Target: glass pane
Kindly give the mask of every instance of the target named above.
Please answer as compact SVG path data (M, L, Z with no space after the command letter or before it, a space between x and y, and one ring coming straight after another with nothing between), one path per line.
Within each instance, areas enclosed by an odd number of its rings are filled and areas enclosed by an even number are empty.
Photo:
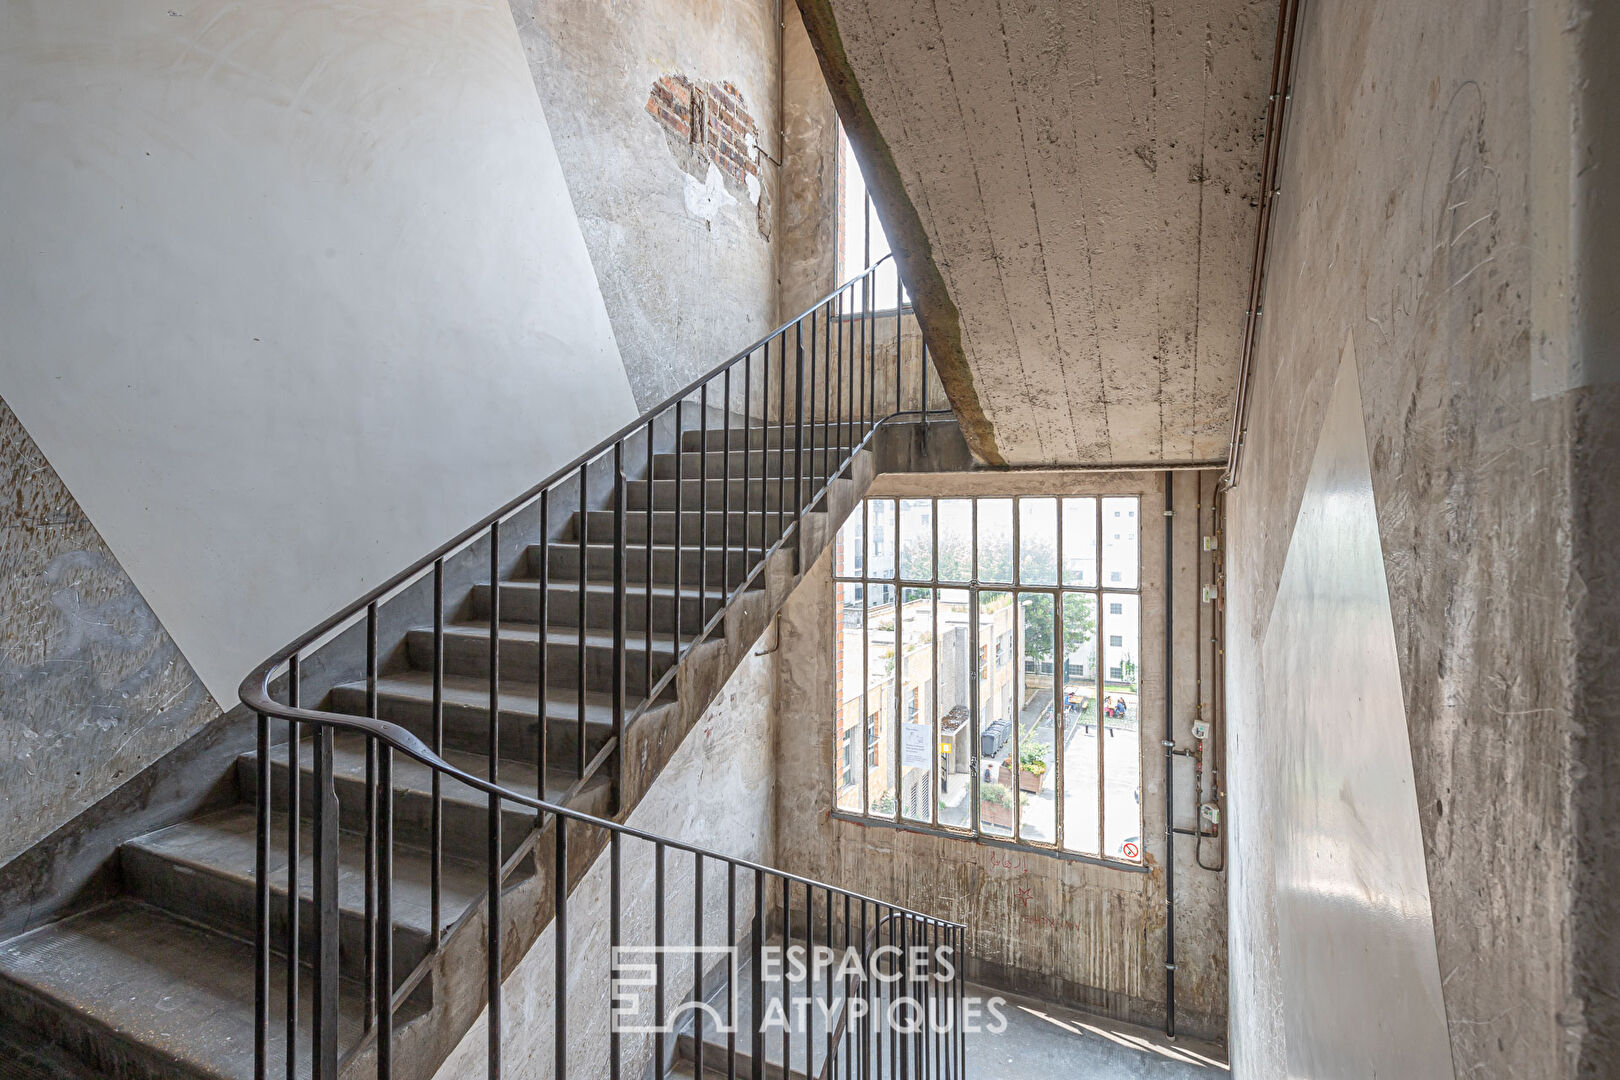
M1012 582L1012 500L1008 498L987 498L977 500L978 580L985 582L1008 583Z
M1104 587L1136 588L1138 582L1139 547L1138 542L1138 499L1134 497L1106 498L1102 500L1102 522Z
M1127 594L1104 594L1100 633L1103 639L1103 709L1104 855L1140 861L1142 842L1140 820L1140 746L1139 597Z
M1099 842L1098 811L1098 674L1096 660L1096 600L1089 594L1064 593L1062 617L1064 676L1063 844L1066 849L1097 855Z
M971 717L970 614L969 593L965 590L946 590L937 594L937 619L936 660L941 749L944 780L939 798L939 823L946 826L970 828L973 760Z
M868 814L893 818L896 811L896 733L894 713L896 705L896 616L893 585L869 585L867 612L867 692L865 706L867 721Z
M868 573L872 578L894 578L896 566L895 555L895 502L889 499L872 499L867 501L868 513L867 531Z
M835 661L838 691L838 705L836 717L837 778L837 808L859 813L862 808L861 773L861 757L864 744L862 690L864 668L861 629L864 613L859 584L835 584Z
M1019 500L1019 527L1020 583L1028 585L1056 585L1058 569L1057 535L1058 527L1057 500L1049 498L1025 498Z
M1009 769L1013 746L1013 725L1016 717L1015 700L1018 680L1015 673L1014 608L1011 592L982 592L978 594L978 683L981 774L980 795L981 832L988 835L1012 836L1014 819L1013 802L1016 792Z
M931 822L935 783L935 763L939 754L934 736L933 591L929 589L908 589L903 591L901 611L902 652L901 727L901 816L908 820Z
M937 502L939 521L939 540L937 554L938 580L951 582L968 582L972 575L972 499L942 499Z
M1096 586L1096 521L1097 507L1095 498L1064 498L1062 504L1063 584L1071 586Z
M931 499L901 500L899 504L900 524L900 575L903 579L915 581L928 580L933 576L933 504Z
M1018 679L1018 787L1024 799L1020 821L1020 839L1051 844L1056 837L1054 746L1054 596L1042 593L1020 593L1018 619L1020 659L1015 669Z
M835 553L834 572L836 576L851 577L860 577L864 555L864 502L851 513L837 533Z

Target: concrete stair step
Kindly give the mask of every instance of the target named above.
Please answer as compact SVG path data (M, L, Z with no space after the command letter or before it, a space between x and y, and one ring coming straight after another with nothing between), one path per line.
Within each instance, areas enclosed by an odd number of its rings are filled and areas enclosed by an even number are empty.
M540 628L536 624L504 621L498 627L500 669L526 681L538 681L541 636L544 632L548 687L578 687L582 668L587 691L607 692L612 684L614 642L611 633L586 628L582 666L579 628L555 627ZM488 623L458 622L447 625L444 632L444 671L474 678L488 677L490 657L490 635ZM652 634L650 666L645 635L630 636L625 643L624 682L626 693L641 697L653 681L658 679L676 662L676 641L670 634ZM407 632L407 651L413 668L428 668L433 658L433 632L426 627ZM683 635L684 642L693 635Z
M735 451L747 446L751 448L793 446L799 429L791 421L785 426L774 423L763 426L758 418L752 418L745 428L740 418L733 418L729 434L729 447ZM681 450L687 452L695 452L706 444L711 451L723 450L727 445L727 432L724 422L712 424L706 434L700 429L688 429L682 433ZM836 420L827 423L818 416L810 419L804 430L804 445L837 451L841 445ZM850 426L846 424L843 442L847 448ZM823 407L819 395L813 405L818 413Z
M109 1074L93 1068L65 1050L32 1032L10 1025L7 1030L0 1032L0 1080L101 1080Z
M695 582L684 584L678 595L672 585L626 584L624 599L624 620L629 633L646 630L650 598L653 630L673 634L678 597L682 630L694 630L723 607L725 598L718 587L701 587ZM500 585L502 620L537 623L540 619L541 583L536 579L503 580ZM577 628L580 623L579 603L581 588L576 580L547 582L546 619L547 625ZM585 586L585 626L610 632L613 626L614 587L610 582L592 583ZM471 613L474 618L488 620L492 589L486 582L473 587Z
M205 928L130 898L121 898L44 926L0 944L0 1013L22 1028L61 1047L94 1070L125 1080L251 1080L254 1070L254 949L253 942ZM340 991L340 1048L353 1048L359 1041L364 996L359 986L347 982ZM285 963L272 962L271 1030L285 1031ZM307 1056L310 1043L311 978L300 978L301 1046ZM282 1040L271 1039L268 1075L283 1076L286 1070ZM395 1022L402 1026L420 1013L406 1005ZM296 1073L311 1075L306 1057Z
M397 752L393 758L393 776L395 833L400 845L427 850L432 818L432 771ZM441 778L441 825L446 849L483 853L487 830L488 798L484 793L450 777ZM358 833L365 829L366 756L363 736L340 732L334 739L334 783L338 793L340 828ZM503 786L525 793L536 792L537 772L532 761L500 759L498 772ZM503 810L503 840L509 857L533 826L535 814L508 803ZM299 748L301 811L307 817L313 817L315 750L313 740L303 739ZM608 810L610 794L606 777L596 778L570 803L591 814ZM559 802L578 779L569 759L548 770L545 787L548 800ZM272 750L272 798L274 805L285 806L288 789L285 745ZM487 755L447 749L443 755L449 763L475 776L488 775ZM257 798L256 753L250 753L239 759L239 781L249 803Z
M728 513L720 510L654 510L649 513L644 511L625 514L624 535L632 550L638 545L645 545L650 530L654 544L676 544L676 524L680 520L680 545L696 547L705 539L711 546L729 542L734 545L750 544L757 548L763 539L767 545L775 541L792 522L791 513L783 514L774 509L763 510L757 504L751 513L736 507ZM611 510L593 510L585 512L587 543L613 544L615 538L615 519ZM576 512L570 527L570 538L577 542L579 535L579 516ZM788 486L788 505L794 504L791 481Z
M445 748L477 755L488 753L488 680L446 673L442 683L442 712ZM539 684L502 674L500 694L500 755L504 762L538 762ZM431 746L433 739L433 679L429 670L411 670L378 677L378 718L402 725ZM546 688L547 760L561 767L577 761L579 704L576 689ZM595 755L611 736L614 724L609 694L588 693L585 703L587 761ZM365 715L367 688L362 680L333 687L332 708L355 715ZM639 698L625 701L627 713L639 704Z
M792 486L791 477L785 484L773 477L767 480L755 476L746 480L735 471L729 479L721 474L712 474L705 480L692 475L678 482L672 479L628 481L626 487L626 502L628 514L645 513L651 498L654 510L674 510L679 490L682 511L702 507L712 510L740 510L746 507L757 514L762 506L774 511L784 497L791 503Z
M703 463L699 458L706 458L709 478L723 477L727 468L726 459L730 458L730 475L734 477L768 477L774 479L786 472L791 485L796 453L791 445L785 449L779 447L733 448L729 455L722 450L713 450L703 453L693 450L684 450L678 455L671 453L655 454L653 464L653 480L670 480L678 477L683 479L700 477ZM811 474L808 454L806 460L806 475Z
M655 584L672 585L678 554L683 585L696 584L700 567L706 568L706 581L717 586L727 579L734 585L745 577L748 569L759 561L759 548L748 551L734 545L728 552L713 546L705 553L696 544L677 549L671 544L655 543L652 549L651 579ZM529 576L537 576L543 559L552 580L579 580L581 561L578 539L531 546L529 550ZM589 583L611 582L614 570L612 544L590 542L586 545L584 562ZM629 547L624 556L626 582L641 584L648 582L647 546L643 544Z
M252 806L243 804L191 819L128 842L119 851L126 893L176 916L240 938L251 939L254 931L256 846L256 816ZM396 987L431 950L430 864L425 853L405 845L395 845L392 896ZM340 834L338 884L341 970L356 980L364 976L364 834L357 831ZM447 857L441 865L441 929L448 929L480 898L486 880L482 867ZM313 828L306 820L300 830L299 888L301 945L306 957L315 949L313 893ZM276 940L285 940L288 871L285 823L271 831L270 868L273 932ZM469 850L447 845L447 851Z

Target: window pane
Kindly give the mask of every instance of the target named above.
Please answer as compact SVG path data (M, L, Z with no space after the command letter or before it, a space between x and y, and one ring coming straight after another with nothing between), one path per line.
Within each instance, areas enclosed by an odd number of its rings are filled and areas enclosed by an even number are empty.
M1096 586L1096 519L1097 507L1095 498L1064 498L1062 502L1063 584L1071 586Z
M1102 630L1110 641L1118 636L1122 643L1117 646L1110 644L1103 648L1104 697L1103 701L1104 855L1139 860L1142 842L1140 823L1140 745L1139 600L1135 595L1105 595L1105 604L1120 603L1123 614L1104 616Z
M971 723L970 604L967 590L939 590L937 597L938 625L936 659L941 740L945 775L944 789L940 795L939 821L942 825L964 828L971 827L971 799L974 750Z
M862 809L861 775L864 742L862 688L864 681L861 627L864 613L859 584L835 584L835 661L839 703L836 716L837 778L837 808L859 813Z
M1008 498L986 498L977 500L978 579L985 582L1008 583L1012 582L1012 500Z
M868 573L872 578L893 578L896 568L895 553L895 502L889 499L872 499L867 501L868 513L867 531Z
M1020 682L1018 690L1018 787L1023 796L1020 823L1020 839L1051 844L1055 841L1054 740L1054 597L1043 593L1020 593L1018 605L1020 660L1015 670Z
M1058 529L1057 500L1048 498L1024 498L1019 501L1019 514L1020 582L1029 585L1056 585L1058 569L1057 535Z
M938 577L941 581L966 583L972 578L972 499L940 499L937 504L939 517Z
M933 500L915 500L901 500L899 504L900 524L900 576L907 580L927 580L933 576Z
M978 594L978 693L980 705L981 778L980 791L981 832L988 835L1011 836L1013 829L1013 801L1016 792L1009 769L1013 745L1013 725L1016 715L1015 631L1012 594L1005 592L982 592Z
M901 816L908 820L931 822L935 785L935 766L939 753L934 735L933 591L929 589L906 589L903 594L902 613L901 774Z
M838 531L836 542L834 572L836 576L851 577L860 577L864 555L864 517L865 509L864 503L852 512Z
M865 705L867 728L868 813L876 816L894 818L896 810L895 710L896 702L896 617L893 585L869 585L867 612L867 695Z
M1138 500L1134 497L1106 498L1102 500L1103 559L1104 587L1136 588L1138 581Z
M1096 652L1096 602L1090 594L1065 593L1063 601L1064 709L1064 847L1070 850L1090 854L1098 854L1098 741L1097 737L1098 695Z

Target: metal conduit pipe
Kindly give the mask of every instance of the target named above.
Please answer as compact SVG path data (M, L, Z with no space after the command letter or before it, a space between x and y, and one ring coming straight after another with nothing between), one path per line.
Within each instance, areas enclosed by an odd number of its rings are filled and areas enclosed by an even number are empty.
M1164 668L1164 733L1163 738L1165 777L1164 791L1165 837L1165 894L1166 916L1165 944L1166 1000L1165 1034L1172 1039L1175 1035L1175 1007L1174 984L1175 975L1174 898L1175 865L1174 834L1174 762L1175 750L1173 712L1173 607L1174 585L1173 530L1174 472L1167 469L1164 473Z

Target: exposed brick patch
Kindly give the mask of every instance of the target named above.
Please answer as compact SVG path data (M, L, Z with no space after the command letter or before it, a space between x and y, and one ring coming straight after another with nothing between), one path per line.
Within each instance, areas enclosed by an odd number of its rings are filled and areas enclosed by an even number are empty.
M755 121L747 111L741 91L731 82L695 82L682 75L668 74L654 82L645 109L671 135L686 142L695 162L713 162L726 178L746 187L749 177L758 178L758 167L753 149L759 134Z

